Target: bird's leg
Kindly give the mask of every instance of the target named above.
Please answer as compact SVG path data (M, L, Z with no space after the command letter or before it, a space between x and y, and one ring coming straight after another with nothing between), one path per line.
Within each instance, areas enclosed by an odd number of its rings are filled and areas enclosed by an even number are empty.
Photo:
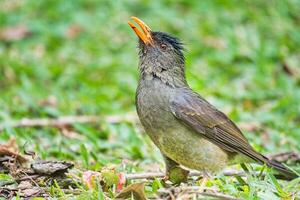
M165 181L169 180L170 181L174 184L179 184L182 182L186 182L188 178L189 171L184 169L180 167L180 165L171 159L164 155L163 156L165 161L166 167L166 175L163 180Z
M203 176L202 179L199 181L200 185L200 189L199 187L200 192L203 192L205 189L207 183L211 177L210 174L205 171L203 172Z

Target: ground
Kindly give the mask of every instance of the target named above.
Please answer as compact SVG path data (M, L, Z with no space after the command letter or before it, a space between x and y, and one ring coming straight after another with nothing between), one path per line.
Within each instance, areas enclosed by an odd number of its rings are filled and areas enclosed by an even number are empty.
M104 168L112 168L119 173L135 173L156 170L163 170L163 161L158 151L146 135L136 119L134 100L138 77L137 38L126 22L133 15L137 16L145 21L152 29L168 32L182 39L185 45L187 79L191 87L228 115L237 123L256 150L268 155L281 152L300 151L300 102L300 2L296 0L279 1L199 1L195 0L174 2L169 0L159 1L104 1L82 0L66 1L2 0L0 4L0 129L0 142L4 144L15 139L17 148L21 154L32 152L42 160L68 161L74 163L76 169L82 171L91 170L98 171ZM226 177L221 174L208 182L207 187L215 189L220 193L247 199L292 199L300 189L299 180L291 182L276 180L267 169L265 178L247 175L245 179L238 177ZM11 127L12 121L28 118L54 118L80 115L97 116L97 122L49 127ZM79 180L80 195L75 192L49 192L51 198L81 198L100 199L106 196L115 197L116 187L106 188L108 192L99 187L88 188L83 181ZM146 180L146 193L148 198L153 197L162 186L159 180ZM247 166L251 172L260 171L258 166ZM0 174L3 179L8 180L13 178L4 174ZM195 181L191 181L190 185L200 185Z

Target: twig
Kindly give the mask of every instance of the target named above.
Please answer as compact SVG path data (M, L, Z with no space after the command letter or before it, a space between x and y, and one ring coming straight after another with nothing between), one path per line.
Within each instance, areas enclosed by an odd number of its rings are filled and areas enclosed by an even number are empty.
M32 119L28 118L24 118L20 120L9 120L4 122L0 124L0 131L2 131L6 128L32 127L60 127L68 125L70 125L78 123L96 123L102 120L103 120L109 123L131 122L132 123L137 121L137 117L136 114L132 113L128 113L124 115L118 115L102 117L94 115L71 116L64 116L57 118L36 118Z
M135 179L147 179L162 178L166 175L165 174L164 172L148 172L144 173L140 173L130 174L126 174L126 179L130 180ZM225 170L223 173L223 175L228 176L244 176L246 175L245 172L236 170ZM198 176L202 176L203 174L203 173L196 171L191 171L189 174L190 177ZM257 174L259 174L258 172Z
M202 192L194 192L199 195L206 196L214 197L219 199L228 200L241 200L243 199L233 197L233 196L228 195L216 192L217 193Z
M189 196L192 194L196 194L202 196L206 196L214 197L218 199L229 200L240 200L240 198L238 198L225 194L217 192L217 191L210 188L201 188L201 186L189 186L185 187L177 188L177 192L176 189L173 192L177 193L177 199L187 199L183 197ZM173 193L171 192L170 194L170 189L165 189L163 188L158 190L158 193L162 194L166 194L169 195Z
M300 162L300 153L298 152L291 151L289 152L285 152L281 153L271 154L267 156L269 159L274 160L278 162L284 163L288 161L299 162Z
M33 181L32 180L37 178L42 176L39 174L30 175L24 174L27 175L21 178L15 180L20 181L24 181L29 180Z
M127 177L125 178L129 180L138 179L148 179L161 178L165 176L165 173L161 172L147 172L145 173L138 173L128 174L124 175Z

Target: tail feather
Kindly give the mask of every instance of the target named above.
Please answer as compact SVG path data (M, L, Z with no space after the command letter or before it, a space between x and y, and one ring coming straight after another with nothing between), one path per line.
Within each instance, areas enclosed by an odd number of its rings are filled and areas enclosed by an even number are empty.
M280 163L276 161L267 159L267 160L266 164L270 167L275 169L276 170L281 174L279 175L278 175L275 177L287 180L291 180L299 177L298 175Z
M262 164L266 164L267 166L275 169L280 174L275 174L275 177L280 178L278 179L291 180L299 177L299 175L298 175L294 172L289 169L282 164L276 161L268 159L268 158L261 154L253 150L254 151L249 151L251 152L250 157L258 162Z

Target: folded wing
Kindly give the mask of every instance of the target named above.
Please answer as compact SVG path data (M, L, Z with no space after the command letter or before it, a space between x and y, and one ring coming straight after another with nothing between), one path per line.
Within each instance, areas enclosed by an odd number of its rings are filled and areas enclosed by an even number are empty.
M249 157L258 162L262 163L266 163L268 159L253 149L237 126L223 113L217 109L201 97L201 96L189 89L183 89L183 92L180 92L181 95L173 99L171 103L171 109L176 118L187 126L192 129L203 137L207 139L221 148L226 151L235 153L239 153Z

